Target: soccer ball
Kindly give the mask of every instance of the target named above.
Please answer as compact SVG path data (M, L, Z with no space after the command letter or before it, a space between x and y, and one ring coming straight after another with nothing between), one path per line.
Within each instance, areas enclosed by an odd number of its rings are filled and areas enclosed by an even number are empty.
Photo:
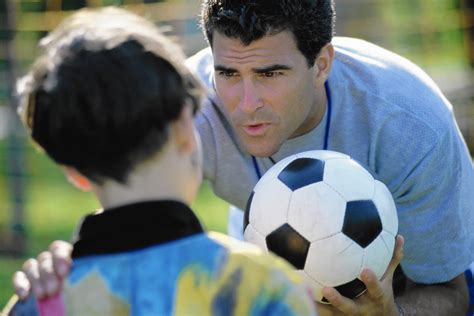
M380 280L386 270L393 254L398 226L398 221L395 203L390 192L382 182L375 180L373 176L358 163L345 154L331 151L318 150L300 153L283 159L266 172L256 185L248 201L244 218L244 237L246 241L253 243L286 259L298 270L313 288L315 299L323 303L329 303L322 295L322 288L326 286L333 287L346 297L355 298L362 294L366 289L360 278L361 271L365 268L372 269Z

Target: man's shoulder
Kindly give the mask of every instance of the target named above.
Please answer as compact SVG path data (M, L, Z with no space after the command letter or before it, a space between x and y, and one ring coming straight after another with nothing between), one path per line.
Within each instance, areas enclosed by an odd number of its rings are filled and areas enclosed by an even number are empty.
M362 39L358 38L346 37L334 37L331 42L336 50L336 53L344 55L361 56L370 57L379 60L389 57L389 60L386 61L391 63L391 59L404 58L399 55L375 43Z
M427 126L450 125L452 106L443 95L436 83L418 66L409 60L393 52L372 43L359 39L344 37L335 37L333 41L336 53L333 69L329 81L335 91L349 91L341 97L347 98L344 102L352 102L357 105L366 106L375 117L378 113L382 122L386 122L387 112L400 114L403 121L407 114L419 122L425 122ZM345 107L349 110L362 108L356 106L351 108Z
M205 85L208 89L212 89L213 73L214 72L212 51L210 47L206 47L188 58L186 61L186 65Z
M403 77L416 78L417 81L424 82L430 80L424 71L417 65L410 60L386 48L379 45L362 39L346 37L334 37L332 41L336 53L334 62L338 65L343 65L347 68L351 68L358 71L358 75L365 75L367 71L371 72L378 77L383 78L387 75L392 80L394 75L398 78Z
M376 46L376 45L366 40L359 38L350 37L338 36L334 36L332 40L332 44L336 47L342 47L340 48L349 47L358 48L362 50L364 46Z

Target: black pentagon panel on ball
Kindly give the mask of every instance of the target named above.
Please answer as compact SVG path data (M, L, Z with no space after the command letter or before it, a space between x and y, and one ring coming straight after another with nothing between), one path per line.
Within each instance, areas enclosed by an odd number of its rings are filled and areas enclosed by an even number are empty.
M305 186L315 183L323 181L324 169L324 161L312 158L298 158L293 161L289 164L279 173L278 178L281 181L289 188L293 191Z
M304 267L310 244L309 242L288 224L284 224L267 236L266 241L268 250L285 259L298 269L303 269Z
M363 294L366 289L366 287L362 281L358 279L354 279L353 281L334 287L340 294L348 298L353 299ZM322 300L324 302L329 302L324 296Z
M382 231L382 223L377 209L372 200L359 200L357 201L352 201L347 203L342 232L363 248L367 247Z
M244 214L244 218L243 229L245 230L249 223L249 218L250 208L252 203L253 197L255 193L253 190L249 197L247 201L247 202Z

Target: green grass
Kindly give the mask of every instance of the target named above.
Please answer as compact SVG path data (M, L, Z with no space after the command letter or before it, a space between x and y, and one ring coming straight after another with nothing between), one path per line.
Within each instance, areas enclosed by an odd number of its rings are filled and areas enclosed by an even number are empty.
M25 204L27 241L26 254L23 258L0 257L0 310L5 305L12 293L11 278L13 272L20 268L26 258L36 255L43 250L55 239L69 240L77 223L82 216L93 211L99 207L93 195L79 191L66 181L60 169L45 156L28 145L26 153L27 175L26 206ZM193 208L207 229L224 232L226 228L226 223L228 204L215 197L208 183L204 183L194 204ZM5 188L0 190L0 232L8 227L9 215L7 210L9 205L8 186L5 178L6 142L0 141L0 169L0 187Z
M12 258L6 257L0 257L0 311L6 304L9 298L11 297L12 293L11 279L14 271L18 270L21 266L25 259Z

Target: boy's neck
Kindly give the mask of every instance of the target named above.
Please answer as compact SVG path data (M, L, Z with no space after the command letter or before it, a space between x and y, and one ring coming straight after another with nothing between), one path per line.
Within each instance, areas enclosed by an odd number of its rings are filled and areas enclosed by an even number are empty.
M114 183L103 186L95 191L100 203L104 209L110 209L122 206L136 203L146 201L171 200L178 201L188 205L184 197L177 192L172 190L168 186L162 187L158 185L147 185L143 184L131 185L126 186Z
M177 167L180 157L170 157L164 154L144 163L130 173L126 184L122 184L114 181L107 181L100 185L94 186L94 191L99 201L104 209L108 209L139 202L155 200L173 200L181 202L189 206L195 196L190 196L186 179L190 179L185 173L185 168L181 168Z

